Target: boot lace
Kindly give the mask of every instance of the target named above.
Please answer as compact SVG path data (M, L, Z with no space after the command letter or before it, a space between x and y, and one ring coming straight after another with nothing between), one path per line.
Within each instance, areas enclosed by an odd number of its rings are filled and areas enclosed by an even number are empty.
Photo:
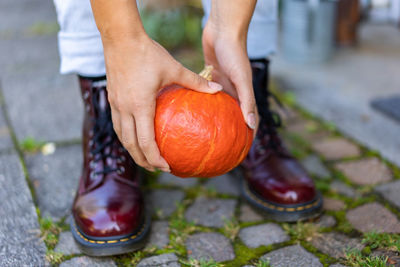
M91 167L98 162L102 162L104 167L100 170L91 173L91 177L98 175L104 175L113 172L118 172L119 174L125 171L122 167L114 168L107 165L107 159L114 159L120 162L125 160L124 156L120 157L116 156L111 152L115 151L116 145L118 140L115 131L114 132L111 116L111 109L107 104L106 108L102 108L100 104L100 95L105 88L95 88L98 90L93 90L92 99L92 103L94 111L97 112L97 118L93 119L93 136L89 144L90 146L90 152L94 158L91 162ZM122 147L118 147L118 149L123 149Z
M289 156L284 148L281 140L278 134L277 130L282 127L282 121L280 115L276 112L271 110L268 102L267 105L261 106L259 110L260 116L260 127L256 138L259 143L258 147L257 145L258 150L265 153L266 150L271 150L277 153L281 156ZM268 93L268 101L271 97L280 108L284 109L283 105L275 95L269 92Z

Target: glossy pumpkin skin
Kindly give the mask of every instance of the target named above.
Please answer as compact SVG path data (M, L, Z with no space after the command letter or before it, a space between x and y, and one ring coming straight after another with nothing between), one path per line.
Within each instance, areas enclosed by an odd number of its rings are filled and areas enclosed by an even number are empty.
M162 90L157 99L155 122L155 129L156 141L162 155L170 166L172 174L181 177L211 177L221 175L233 169L245 158L251 146L253 138L253 131L246 124L237 101L232 97L224 92L219 92L215 94L206 94L176 86Z

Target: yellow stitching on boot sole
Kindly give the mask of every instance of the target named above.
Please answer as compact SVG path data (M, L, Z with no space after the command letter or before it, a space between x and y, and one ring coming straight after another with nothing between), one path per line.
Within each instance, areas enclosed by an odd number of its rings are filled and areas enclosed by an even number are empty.
M247 184L245 184L245 189L248 195L249 196L255 201L261 205L268 208L279 211L283 211L290 212L300 211L314 207L318 205L320 201L320 199L318 199L312 203L308 204L304 206L295 207L289 207L287 208L274 205L273 204L264 202L251 192Z
M108 244L112 243L125 242L131 239L134 239L142 233L144 229L145 225L144 223L143 225L139 232L135 234L130 237L126 238L113 240L103 241L92 240L88 239L82 235L78 229L77 228L75 224L74 225L74 229L77 234L84 240L87 242L101 244Z

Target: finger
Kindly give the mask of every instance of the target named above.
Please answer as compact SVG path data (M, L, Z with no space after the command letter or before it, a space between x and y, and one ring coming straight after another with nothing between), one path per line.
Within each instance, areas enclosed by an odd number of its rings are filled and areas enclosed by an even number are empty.
M222 90L223 88L221 85L215 82L209 81L197 74L189 70L182 66L179 69L178 74L174 77L172 77L176 80L174 82L185 87L196 91L213 94L218 92Z
M127 114L122 117L121 122L121 136L120 140L122 144L128 151L136 163L141 166L151 171L155 171L154 170L147 161L140 149L137 141L137 137L135 128L135 122L132 116Z
M139 112L135 115L136 129L138 143L140 148L150 165L154 167L158 168L166 172L170 172L169 165L161 155L155 139L154 127L155 107L153 106Z
M248 126L252 129L256 129L257 125L256 107L254 94L251 76L252 78L250 66L249 71L244 73L245 74L238 75L233 78L233 82L235 86L237 91L241 109L245 120Z
M119 138L121 133L121 128L120 113L116 110L112 108L111 109L111 114L112 122L114 130L116 133Z

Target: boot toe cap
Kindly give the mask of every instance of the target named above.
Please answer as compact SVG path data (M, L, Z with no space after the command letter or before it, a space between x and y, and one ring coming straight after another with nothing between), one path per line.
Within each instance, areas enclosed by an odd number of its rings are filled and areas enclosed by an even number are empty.
M100 190L95 190L87 194L83 194L76 199L73 209L73 213L76 224L85 235L97 237L106 237L128 235L133 233L138 230L144 219L144 211L143 198L141 192L135 188L131 188L117 194L102 194L100 187Z

